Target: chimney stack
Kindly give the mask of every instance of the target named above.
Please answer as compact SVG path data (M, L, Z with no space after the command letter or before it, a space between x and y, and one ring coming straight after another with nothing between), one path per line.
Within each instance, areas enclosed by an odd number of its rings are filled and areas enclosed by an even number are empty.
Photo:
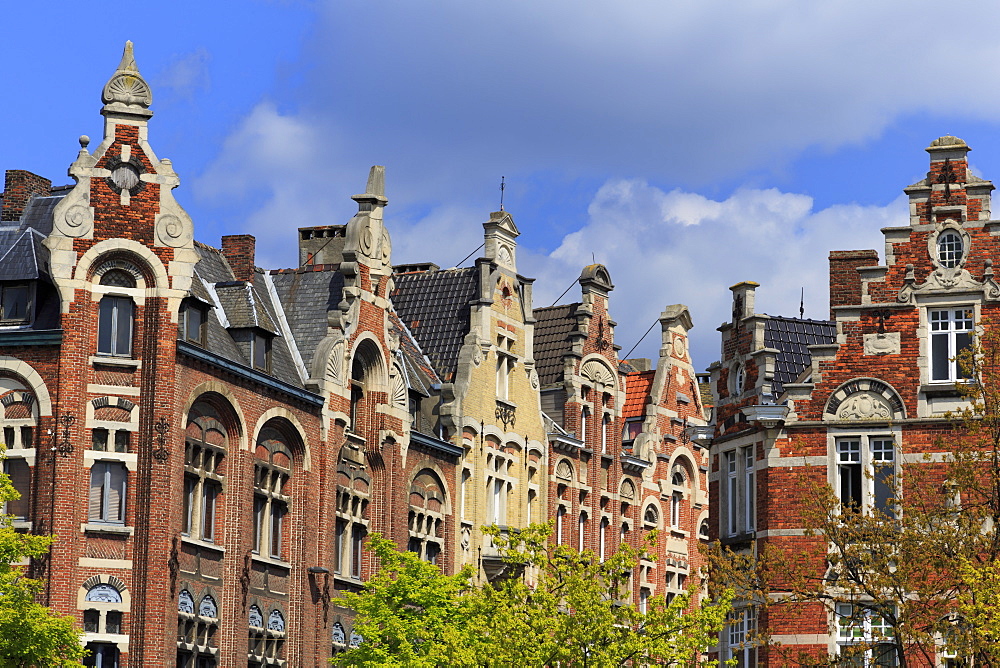
M234 274L236 280L248 282L253 280L255 268L255 237L251 235L228 235L222 237L222 253L228 262Z
M49 196L51 189L51 181L25 170L7 170L5 176L5 185L3 195L3 206L0 215L0 221L18 221L32 198L36 196Z
M852 251L832 251L829 255L829 280L831 319L835 319L834 308L838 306L852 306L861 304L861 277L857 270L861 267L878 266L878 253L874 250L854 250Z

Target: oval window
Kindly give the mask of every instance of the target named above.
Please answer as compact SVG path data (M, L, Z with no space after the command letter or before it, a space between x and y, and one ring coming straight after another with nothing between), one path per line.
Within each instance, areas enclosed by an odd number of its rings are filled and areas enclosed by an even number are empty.
M963 241L960 235L951 229L940 234L937 241L937 248L938 262L942 267L951 268L958 266L962 260L964 252Z

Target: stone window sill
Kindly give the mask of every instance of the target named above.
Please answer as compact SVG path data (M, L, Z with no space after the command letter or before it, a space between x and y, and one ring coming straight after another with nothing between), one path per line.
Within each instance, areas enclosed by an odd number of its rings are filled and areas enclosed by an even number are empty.
M181 536L181 543L195 546L217 552L223 554L226 552L225 548L220 545L213 542L194 538L189 536Z
M289 562L288 562L254 553L252 556L252 561L284 569L290 571L292 566Z
M115 366L139 369L142 367L142 361L136 359L120 357L98 355L89 357L89 362L93 365L98 365Z
M100 533L131 536L134 532L134 528L129 526L113 524L89 523L81 524L81 532L88 533Z

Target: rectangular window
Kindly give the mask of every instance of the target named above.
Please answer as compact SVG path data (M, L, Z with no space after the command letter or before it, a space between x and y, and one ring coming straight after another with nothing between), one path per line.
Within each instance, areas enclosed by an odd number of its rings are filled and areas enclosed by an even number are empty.
M16 447L15 441L15 437L16 431L14 427L3 427L4 445L5 449L12 449Z
M353 578L360 579L362 574L363 546L366 532L364 525L355 523L352 528L351 565L350 573Z
M896 472L895 441L890 437L860 436L838 439L836 443L837 459L837 489L844 508L857 512L869 512L873 509L894 517L896 513Z
M255 494L254 501L253 544L253 551L258 554L261 553L261 547L262 539L266 529L266 513L267 501L265 496Z
M21 436L21 448L34 448L33 433L34 435L33 427L29 426L22 426L20 430Z
M736 454L735 450L724 453L726 478L726 493L728 528L728 534L731 536L737 535L739 529L738 524L738 484Z
M425 558L429 563L436 564L438 563L438 559L441 549L439 544L429 540L426 544L426 551Z
M95 462L91 470L91 481L89 501L89 521L102 523L123 524L125 520L125 506L127 473L124 464L117 462Z
M220 489L214 484L206 482L203 485L203 492L201 522L201 538L208 541L214 541L215 536L216 514L217 497Z
M929 312L930 337L931 381L955 381L968 376L961 369L956 357L966 348L972 344L973 321L973 310L968 308L933 310Z
M893 639L894 633L892 628L881 615L876 614L869 610L856 609L854 605L842 603L836 605L837 630L837 639L839 651L846 661L847 665L874 666L881 668L893 668L898 665Z
M345 555L345 544L348 521L339 517L336 521L335 532L335 541L334 572L338 574L342 573L342 566Z
M10 500L3 504L2 514L13 515L15 520L26 521L29 515L30 503L31 469L26 460L19 458L13 458L3 460L3 471L10 477L12 485L20 495L20 499Z
M107 429L99 429L92 429L92 444L91 449L98 451L107 451L108 447L109 433Z
M895 481L894 441L890 439L874 439L870 440L873 472L872 478L873 486L873 507L887 516L895 517L894 499L896 490Z
M270 556L277 559L282 559L282 531L283 519L286 513L286 508L284 504L280 502L271 500L270 537Z
M194 303L189 302L185 304L183 313L184 319L184 340L198 344L204 344L204 330L206 318L206 312L205 308Z
M98 335L98 354L127 357L131 355L132 343L132 334L134 315L134 303L130 297L107 296L101 299L99 310Z
M27 322L29 318L30 300L30 286L26 284L0 284L0 322L9 324Z
M195 497L197 485L197 479L186 475L184 485L182 525L182 533L186 535L190 535L193 529L193 511L195 504Z
M265 371L269 371L270 356L271 348L271 341L270 337L255 331L251 338L251 357L254 368Z
M733 612L737 617L728 624L728 658L735 660L737 666L741 668L756 668L756 649L753 643L753 636L756 630L756 611L752 608L744 608Z
M129 451L131 432L124 430L116 430L114 440L115 452L124 453Z
M754 464L754 450L752 446L743 448L744 480L743 501L745 526L747 531L753 531L755 526L755 487Z
M844 507L859 513L863 506L862 490L863 486L863 472L861 460L861 440L842 439L837 441L837 455L840 499Z
M671 527L675 529L680 529L681 523L681 510L683 497L682 492L676 491L671 494Z

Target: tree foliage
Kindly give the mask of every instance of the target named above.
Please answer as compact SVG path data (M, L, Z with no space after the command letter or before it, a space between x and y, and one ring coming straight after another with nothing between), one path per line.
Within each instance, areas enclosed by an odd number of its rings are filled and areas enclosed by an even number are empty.
M22 568L16 565L23 557L38 558L47 554L54 537L36 536L18 532L13 528L10 516L0 515L0 665L16 668L41 667L78 667L86 652L80 643L79 632L72 617L64 617L53 614L49 608L35 602L43 586L40 581L25 577ZM19 495L7 475L0 472L0 503L18 499Z
M712 604L690 606L692 591L678 596L668 603L663 596L650 597L643 613L632 603L630 579L642 555L624 544L616 554L602 562L590 551L580 553L564 545L550 544L551 525L534 525L508 536L495 527L485 528L513 573L521 573L484 586L475 586L470 567L453 576L442 575L436 566L420 561L415 554L397 552L392 542L374 535L368 546L380 559L381 568L359 594L347 594L342 602L359 613L354 629L365 638L361 645L336 658L334 664L351 666L590 666L688 665L713 643L729 611L730 595Z
M942 650L984 666L1000 665L1000 519L1000 333L994 323L983 321L975 343L960 355L959 361L967 377L956 386L966 401L963 409L947 416L946 434L937 439L931 452L910 452L909 463L900 467L896 481L897 495L889 512L847 507L827 483L826 470L802 469L801 521L807 536L785 548L770 545L756 553L737 553L714 544L708 553L712 581L736 590L738 598L753 603L766 614L786 620L825 611L842 612L837 603L851 603L850 617L833 616L835 626L859 630L856 642L842 651L857 656L883 650L893 666L936 665ZM816 657L791 657L774 648L786 665L819 665ZM770 640L763 634L758 639L762 645ZM865 471L870 480L880 472ZM908 443L897 444L905 454Z

